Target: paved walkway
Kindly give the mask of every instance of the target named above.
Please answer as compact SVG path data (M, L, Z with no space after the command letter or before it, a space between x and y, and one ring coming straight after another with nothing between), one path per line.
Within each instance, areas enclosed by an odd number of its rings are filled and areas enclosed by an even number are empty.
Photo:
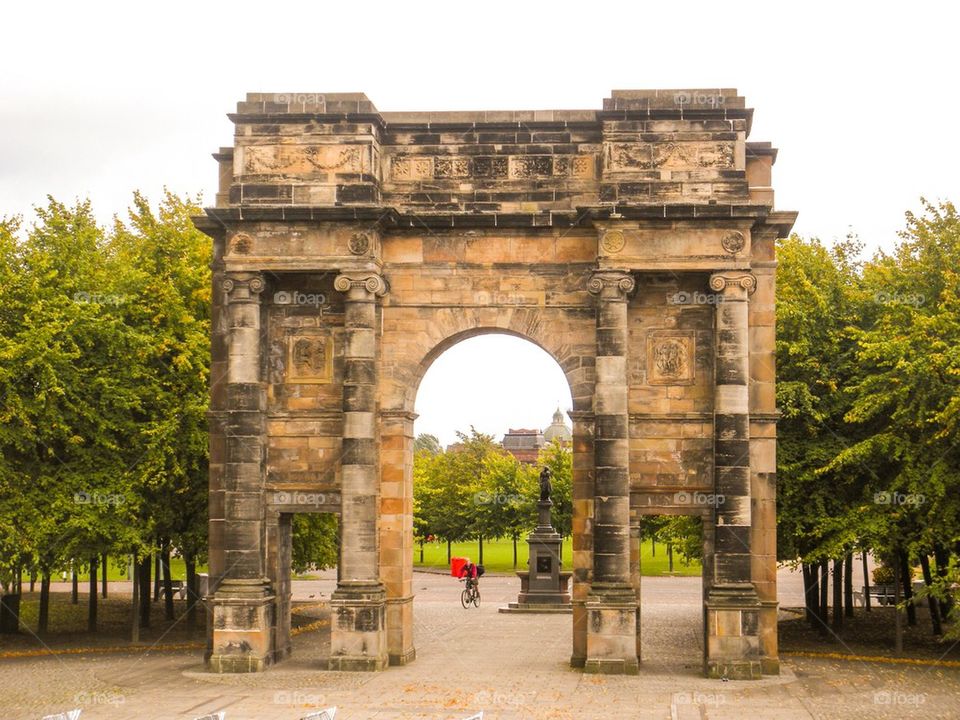
M700 678L701 644L700 584L698 578L645 578L643 588L643 665L640 677L597 677L569 669L570 615L503 615L496 608L516 597L516 578L487 577L482 580L482 608L463 610L458 601L460 585L448 577L417 572L415 616L418 657L413 664L375 674L336 673L318 670L319 658L327 651L328 629L296 636L294 657L262 674L221 676L205 673L195 653L152 653L19 659L0 661L0 695L4 718L39 718L43 713L81 706L84 720L131 718L189 718L224 709L228 720L298 718L316 708L337 705L338 720L461 719L483 709L485 720L543 719L660 718L667 720L817 718L960 718L960 670L887 666L806 658L787 659L782 676L755 682L720 682ZM328 597L334 583L330 579L296 585L296 596L304 600Z

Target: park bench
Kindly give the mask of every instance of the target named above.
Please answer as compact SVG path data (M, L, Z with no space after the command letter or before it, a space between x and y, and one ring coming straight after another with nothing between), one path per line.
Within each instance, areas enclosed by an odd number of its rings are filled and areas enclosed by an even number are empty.
M877 600L880 605L891 605L895 603L895 591L893 585L871 585L869 588L870 597ZM863 586L861 592L854 592L854 600L862 606L865 606L865 597L868 590L867 586Z
M180 580L171 580L171 591L181 600L185 599L187 590L185 583ZM161 586L160 595L161 598L165 597L166 590L166 586Z

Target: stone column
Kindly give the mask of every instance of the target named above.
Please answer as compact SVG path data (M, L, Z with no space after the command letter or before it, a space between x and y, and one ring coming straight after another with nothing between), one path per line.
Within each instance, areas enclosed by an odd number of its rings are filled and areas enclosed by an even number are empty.
M380 519L380 573L386 592L386 624L389 661L391 665L403 665L413 661L416 656L413 633L413 591L412 558L414 550L413 529L413 454L415 413L403 410L384 410L380 412L381 424Z
M748 298L756 288L756 278L748 272L730 271L712 275L709 282L711 291L716 292L714 429L715 445L715 515L713 575L707 595L707 674L712 677L743 679L759 678L761 674L758 625L760 604L751 576L751 507L749 382L750 378Z
M572 500L573 507L572 530L572 564L573 574L572 605L573 613L571 666L581 668L585 667L587 648L587 618L586 605L592 580L593 562L593 539L592 530L595 470L593 449L594 417L593 412L577 410L569 413L573 426L573 477Z
M627 314L628 296L635 288L635 281L629 272L617 270L595 271L589 282L588 290L598 297L596 377L594 404L595 421L594 440L595 474L593 544L593 579L587 603L587 653L584 668L587 672L634 674L638 672L636 645L637 602L630 571L629 448L628 387L627 370L628 336Z
M330 670L381 671L388 663L385 611L385 590L379 576L378 530L379 498L379 451L377 433L377 297L385 294L387 289L384 279L375 273L351 273L338 276L334 282L335 289L345 294L343 410L343 432L341 454L341 550L338 585L331 599L332 621Z
M222 282L227 338L227 367L224 433L223 507L222 512L223 574L211 600L213 620L212 651L207 663L216 672L247 672L263 670L273 659L273 597L264 567L264 518L263 501L265 391L261 379L261 354L260 295L265 286L260 273L229 273Z

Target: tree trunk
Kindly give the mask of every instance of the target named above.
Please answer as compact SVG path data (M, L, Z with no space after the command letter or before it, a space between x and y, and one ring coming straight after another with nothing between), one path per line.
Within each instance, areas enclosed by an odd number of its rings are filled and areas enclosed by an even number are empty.
M43 634L47 632L49 619L50 589L50 577L49 570L43 568L41 576L41 582L39 612L38 617L38 634Z
M88 632L92 633L96 633L97 627L97 602L98 598L97 585L98 555L92 555L90 561L89 584L88 613Z
M512 537L513 553L513 567L515 571L518 566L518 540L517 533L514 533Z
M140 616L139 607L140 585L140 564L135 554L131 556L129 575L132 583L132 620L131 641L138 644L140 633Z
M863 588L865 608L867 612L871 612L871 606L870 589L871 585L870 578L868 571L868 565L867 552L865 549L862 554L862 562L864 582Z
M108 557L107 553L103 553L101 557L101 574L102 578L101 583L101 590L103 599L108 597Z
M894 565L894 590L895 612L895 656L902 656L903 646L903 635L902 612L900 608L901 592L901 563L895 560Z
M933 634L938 636L942 634L941 619L939 604L938 599L931 594L927 596L932 626ZM929 559L925 551L920 552L920 560L924 581L929 591L933 584L933 579L929 563Z
M819 596L819 617L820 625L818 630L825 635L829 626L828 605L828 586L829 566L827 560L820 560Z
M672 573L674 569L673 562L673 550L672 543L667 542L667 546L668 566L668 572Z
M842 631L843 623L843 560L834 559L833 564L832 580L833 584L833 605L832 628L834 632L838 634Z
M161 579L161 572L162 564L161 559L160 544L158 540L157 549L154 554L155 559L154 566L153 599L154 603L158 601L160 597Z
M818 624L817 620L818 616L817 593L817 573L815 567L809 563L802 563L802 569L804 584L805 614L806 619L812 627L816 628Z
M449 539L447 542L447 563L449 567L452 558L451 549L451 542Z
M71 580L72 584L71 597L71 603L75 605L78 604L78 576L75 561L71 561Z
M37 577L36 569L31 569L29 577L30 588L29 592L32 593L35 591L35 585Z
M171 546L170 541L166 540L163 544L163 548L161 552L161 559L163 566L163 589L165 596L165 619L172 622L175 618L173 590L172 581L170 570Z
M22 574L23 570L22 565L18 565L16 571L16 594L21 597L22 593L22 589L23 579Z
M853 554L852 552L845 555L844 574L844 596L845 616L849 617L853 617L854 613L853 602Z
M479 542L479 557L478 564L483 564L483 535L478 536Z
M151 592L151 569L152 553L148 552L139 563L138 573L140 586L140 628L150 628Z
M196 610L200 600L197 590L197 578L195 557L191 554L185 554L184 556L186 571L187 597L187 622L189 627L196 627Z
M424 541L420 539L419 543L420 553L420 564L423 565L424 563Z
M656 546L655 537L651 535L651 557L655 557L656 555Z
M950 554L949 549L938 543L934 545L934 556L936 563L938 579L945 584L948 573L949 559ZM940 608L942 616L945 619L949 617L953 604L953 599L950 593L947 593L941 603Z
M912 626L916 626L917 622L916 615L916 609L913 602L912 583L912 579L906 551L900 551L899 556L900 574L903 590L903 598L906 605L908 625Z

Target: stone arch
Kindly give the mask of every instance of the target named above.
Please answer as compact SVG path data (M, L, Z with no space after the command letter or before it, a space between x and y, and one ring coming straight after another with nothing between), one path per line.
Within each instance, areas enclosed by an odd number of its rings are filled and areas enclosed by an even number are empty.
M468 338L486 334L505 334L529 341L544 351L560 366L570 387L574 412L592 410L595 348L589 345L577 345L565 342L563 336L568 333L557 332L557 319L544 319L544 313L538 309L525 307L491 308L438 308L425 317L415 335L417 348L428 348L419 355L411 354L398 360L386 359L392 350L391 341L396 343L398 338L385 329L383 341L382 385L381 406L383 410L413 412L417 390L430 365L448 349Z
M572 399L574 500L573 504L574 548L574 591L584 595L590 567L590 502L586 498L586 488L592 485L592 421L590 415L593 399L594 364L592 355L581 355L581 348L563 341L564 332L548 332L548 328L559 329L558 321L545 322L540 310L527 308L496 309L463 309L443 308L422 316L415 337L426 341L416 344L417 350L405 356L402 362L391 363L382 376L380 496L380 574L386 589L386 625L389 662L403 665L415 657L413 630L413 476L414 406L420 383L435 360L460 342L479 335L504 334L530 342L542 350L559 365L567 380ZM383 338L384 353L391 351L390 332L386 323ZM578 616L574 616L573 630L576 642ZM582 395L575 396L575 387Z

